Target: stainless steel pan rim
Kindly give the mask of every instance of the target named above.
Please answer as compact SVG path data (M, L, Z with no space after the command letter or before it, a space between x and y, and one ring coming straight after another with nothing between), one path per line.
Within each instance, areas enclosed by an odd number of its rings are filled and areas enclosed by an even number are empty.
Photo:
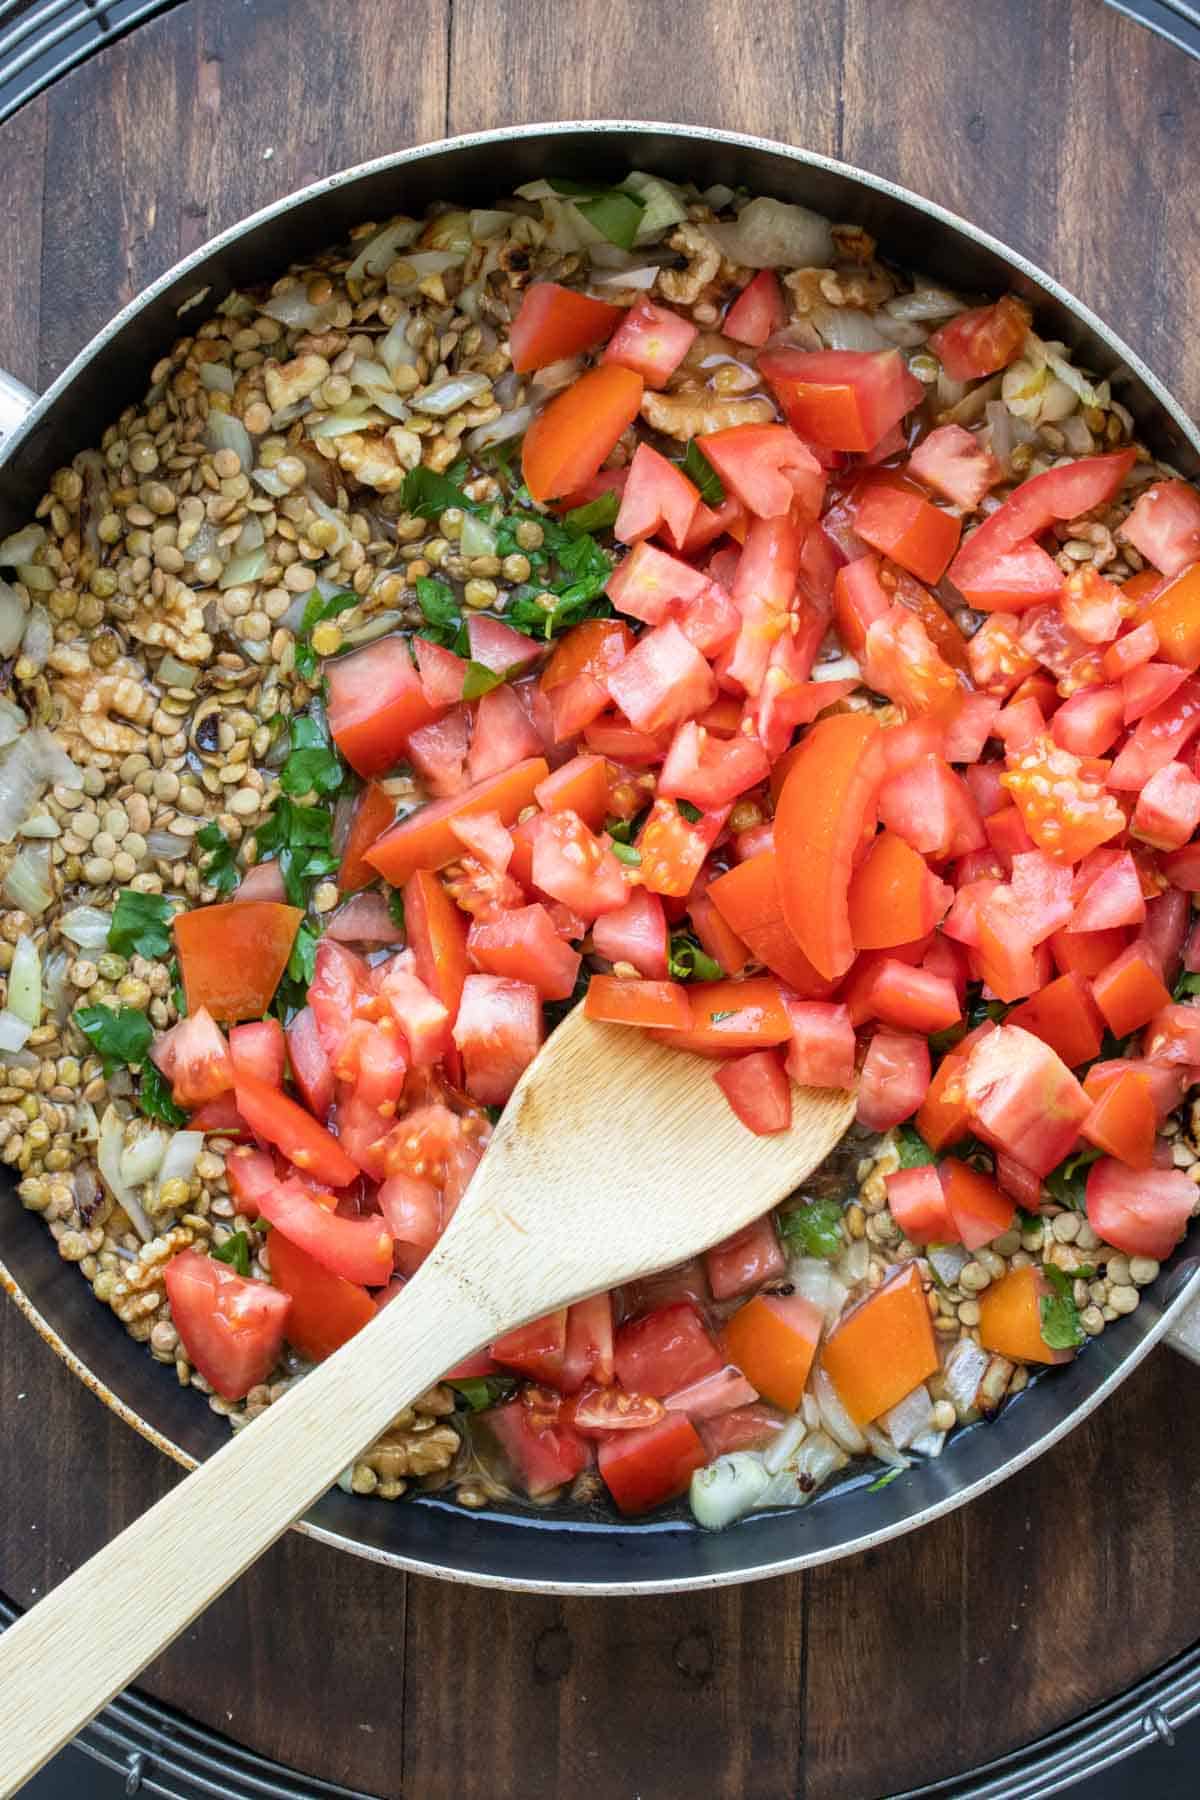
M1200 1360L1200 1341L1190 1348L1181 1329L1200 1295L1199 1224L1173 1265L1144 1296L1139 1311L1090 1344L1087 1355L1009 1404L995 1423L963 1434L941 1460L917 1466L869 1500L861 1482L793 1514L754 1515L730 1532L711 1537L676 1519L625 1526L527 1513L472 1514L435 1498L397 1507L369 1507L334 1492L296 1526L316 1540L398 1569L491 1587L558 1595L668 1593L773 1577L864 1552L947 1514L1023 1468L1087 1418L1165 1335ZM260 236L280 246L280 228L369 189L382 203L384 184L405 171L426 172L445 164L476 187L491 168L493 189L510 175L513 162L542 170L558 148L567 156L635 167L711 161L714 151L776 173L774 189L802 199L814 185L836 188L935 236L950 258L973 260L993 280L1014 279L1100 351L1110 373L1123 373L1153 418L1161 444L1191 473L1200 470L1200 433L1141 360L1088 309L1034 264L952 213L891 182L820 155L754 136L685 125L602 120L540 124L466 135L395 153L321 180L254 214L176 264L113 318L38 400L0 377L0 466L8 469L6 502L15 507L60 401L82 388L107 351L118 359L131 326L157 310L159 327L182 316L225 277L222 265ZM69 1268L50 1259L40 1221L0 1216L0 1239L19 1238L15 1250L33 1271L24 1281L0 1260L0 1282L45 1341L111 1410L184 1467L194 1467L199 1455L143 1414L168 1410L162 1372L142 1359L165 1392L133 1405L97 1374L50 1313L86 1307L123 1340L97 1346L124 1378L130 1360L123 1330L83 1292L78 1307L65 1299L59 1277L80 1285ZM224 1425L208 1413L208 1450ZM423 1538L418 1548L387 1542L388 1537ZM372 216L365 199L344 215ZM907 249L893 240L884 246L901 261ZM665 1577L653 1571L666 1559L677 1571ZM191 1395L172 1396L201 1412ZM181 1436L197 1437L191 1420Z

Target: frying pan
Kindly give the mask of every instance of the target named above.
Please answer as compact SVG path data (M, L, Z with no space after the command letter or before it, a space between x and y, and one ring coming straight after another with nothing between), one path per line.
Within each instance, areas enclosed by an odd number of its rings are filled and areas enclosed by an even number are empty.
M832 218L864 225L891 259L964 290L1015 291L1032 304L1043 336L1068 342L1084 365L1108 376L1148 445L1190 479L1200 476L1200 433L1129 348L1046 274L986 234L907 190L825 158L749 136L684 126L601 121L534 126L472 135L400 152L315 183L227 231L168 271L94 338L40 400L0 373L0 537L28 518L55 468L98 437L122 405L141 397L152 364L233 288L273 277L294 259L343 238L353 225L445 199L483 206L514 186L547 173L617 180L634 167L703 186L718 182L804 204ZM853 1473L800 1511L753 1515L721 1534L702 1533L684 1514L618 1524L596 1513L552 1514L517 1505L474 1514L435 1494L395 1504L364 1501L333 1489L297 1526L324 1543L400 1568L484 1585L561 1593L663 1592L768 1577L876 1547L967 1502L1030 1462L1083 1420L1163 1338L1200 1363L1200 1219L1133 1314L1110 1326L1067 1367L1035 1382L991 1423L964 1431L937 1460L919 1463L881 1491L868 1492L871 1476ZM188 1467L223 1443L229 1427L152 1361L55 1252L43 1225L10 1192L0 1198L0 1283L49 1345L104 1403L164 1452Z

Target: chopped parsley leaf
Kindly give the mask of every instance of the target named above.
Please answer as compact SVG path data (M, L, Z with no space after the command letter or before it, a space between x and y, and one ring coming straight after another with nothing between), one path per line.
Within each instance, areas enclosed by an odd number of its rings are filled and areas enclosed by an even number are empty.
M332 619L360 603L361 596L351 591L342 591L323 600L318 590L314 587L308 598L296 636L295 653L295 669L300 678L311 685L316 679L320 660L311 643L311 633L317 624Z
M719 506L726 498L724 486L719 475L705 456L696 440L692 439L688 444L680 466L699 491L701 501L711 507Z
M160 1119L167 1124L178 1127L186 1124L188 1115L173 1102L169 1085L159 1069L147 1061L142 1071L137 1098L141 1110L148 1117Z
M415 584L417 599L426 624L418 630L417 635L458 653L466 647L467 633L459 602L450 586L440 578L420 577Z
M210 853L201 871L203 880L214 887L220 893L230 893L238 884L238 875L234 861L234 850L216 822L206 825L196 836L196 843L203 850Z
M713 981L721 978L723 971L718 963L686 932L679 932L671 935L668 962L668 975L671 979L684 982L695 981Z
M1059 1204L1078 1210L1084 1210L1088 1167L1103 1154L1098 1148L1090 1147L1070 1156L1042 1178L1044 1185Z
M1073 1276L1048 1263L1041 1272L1055 1292L1044 1296L1040 1300L1040 1326L1043 1339L1050 1348L1060 1350L1073 1349L1084 1343L1086 1335L1080 1323L1078 1311L1073 1296Z
M503 684L506 678L505 674L492 670L480 662L469 660L466 667L461 697L465 701L477 699Z
M290 727L291 751L280 772L280 785L285 793L294 797L302 797L310 793L333 795L339 792L347 778L346 768L331 743L321 721L310 715L302 715L292 720Z
M785 1247L792 1253L828 1259L840 1254L845 1242L841 1225L843 1209L840 1203L831 1197L803 1203L779 1214L779 1226Z
M712 1012L709 1016L709 1020L710 1024L717 1024L735 1016L736 1016L736 1009L725 1009Z
M903 1124L896 1128L894 1136L897 1150L900 1157L900 1168L905 1169L935 1164L936 1157L914 1126Z
M483 511L481 504L469 499L459 484L468 475L468 465L463 461L442 474L420 464L406 474L400 493L400 504L405 512L427 518L437 518L445 509L456 508L469 512Z
M868 1486L866 1491L870 1493L878 1492L890 1486L904 1471L900 1466L893 1466Z
M628 866L640 866L642 859L641 852L633 846L618 841L614 841L611 846L613 855L622 863Z
M478 1412L485 1410L511 1394L517 1385L514 1378L486 1376L459 1378L447 1383L460 1397L469 1411Z
M214 1246L210 1252L213 1259L232 1266L237 1274L246 1279L250 1274L249 1240L245 1231L240 1230L230 1235L220 1246Z
M1200 973L1184 972L1177 981L1172 992L1172 998L1177 1001L1185 1000L1200 993Z
M620 507L620 494L613 488L578 507L572 509L565 514L563 522L567 530L574 533L591 533L611 527L615 523Z
M173 909L169 900L164 896L124 890L118 896L108 933L108 947L126 958L137 953L151 960L159 960L168 954L171 948L170 921Z
M137 1068L146 1062L154 1031L144 1013L131 1006L115 1009L99 1004L75 1011L73 1021L88 1039L94 1050L102 1057L105 1077L109 1076L123 1066Z
M309 887L313 880L336 871L340 861L332 850L332 815L325 807L301 805L286 796L276 801L268 818L257 834L260 856L277 853L288 902L301 908L307 904Z
M307 1004L307 993L315 972L315 957L319 937L306 922L302 922L297 932L285 971L278 985L269 1010L286 1023Z
M697 823L702 817L702 810L693 803L684 799L676 799L676 806L680 815L690 823Z
M400 888L390 889L388 897L388 905L389 915L395 925L402 930L406 927L403 892Z
M614 817L607 817L604 822L603 830L615 843L630 844L639 834L646 815L645 811L630 819L621 819Z

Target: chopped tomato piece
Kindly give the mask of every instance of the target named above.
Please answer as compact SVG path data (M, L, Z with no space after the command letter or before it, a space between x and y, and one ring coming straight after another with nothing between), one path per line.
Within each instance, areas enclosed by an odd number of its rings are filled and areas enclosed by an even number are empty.
M1120 530L1121 536L1128 540L1143 557L1164 575L1174 577L1200 558L1200 497L1190 485L1182 481L1156 482L1142 493Z
M973 1045L996 1029L994 1022L986 1021L968 1034L943 1057L916 1115L916 1129L932 1150L939 1151L967 1136L970 1126L962 1076Z
M380 774L402 759L411 733L433 722L441 709L429 704L405 638L387 636L363 649L324 664L329 690L328 714L330 730L341 752L360 776Z
M782 907L789 929L820 974L834 980L848 970L855 951L850 922L849 891L852 867L874 804L877 780L868 750L879 730L875 721L863 714L847 714L824 719L812 727L791 767L778 801L775 829Z
M519 1484L532 1500L541 1498L574 1479L590 1463L590 1451L585 1439L560 1419L543 1425L522 1403L514 1403L487 1410L479 1416L479 1422L489 1430L503 1451Z
M522 446L522 472L531 497L538 503L573 492L594 476L638 413L644 386L642 377L614 362L590 370L551 401L527 429Z
M1007 1014L1007 1022L1031 1032L1054 1049L1068 1067L1076 1068L1098 1056L1103 1037L1104 1023L1091 996L1087 982L1078 974L1067 972Z
M947 1206L946 1194L936 1165L927 1164L895 1171L885 1177L888 1207L896 1223L911 1243L921 1246L933 1243L947 1244L956 1241L957 1233Z
M539 660L543 650L538 641L516 631L501 620L486 614L475 613L468 616L467 627L471 660L494 672L510 678Z
M739 1369L727 1364L716 1372L687 1385L665 1399L665 1410L683 1412L694 1420L711 1420L752 1405L757 1399L757 1393Z
M692 928L702 947L719 965L724 975L733 976L742 973L751 958L750 950L742 938L733 930L708 894L694 891L689 899L689 910ZM652 974L657 971L643 968L643 973Z
M1095 1001L1114 1036L1121 1038L1147 1024L1154 1014L1169 1003L1170 995L1163 983L1156 959L1141 944L1133 943L1093 980L1093 992Z
M536 755L542 748L541 739L511 686L501 683L478 700L467 766L468 775L472 783L478 785Z
M1151 660L1157 653L1159 646L1157 631L1151 621L1146 620L1132 629L1109 646L1103 657L1103 670L1107 679L1114 682Z
M627 1391L649 1393L661 1399L720 1370L723 1362L694 1301L682 1300L658 1308L621 1326L614 1339L614 1365L617 1378Z
M728 1354L762 1396L789 1413L797 1411L804 1394L823 1327L822 1313L812 1303L798 1295L756 1295L727 1320L722 1337Z
M948 722L961 706L963 689L957 673L935 646L922 620L897 602L884 618L874 621L867 630L863 666L865 684L886 695L911 713L927 713Z
M233 1086L234 1070L226 1041L207 1009L202 1006L181 1020L153 1046L153 1061L171 1083L174 1102L188 1111L228 1091Z
M770 1214L750 1224L705 1253L705 1265L713 1298L719 1302L753 1290L783 1274L787 1264Z
M607 592L614 606L623 613L651 625L662 623L674 601L688 602L700 599L711 585L709 577L680 559L649 543L639 542L617 566L609 580Z
M390 1280L393 1272L393 1240L381 1217L345 1217L324 1205L298 1181L291 1179L275 1183L260 1195L260 1214L279 1232L329 1270L349 1282L364 1286L382 1286Z
M518 1372L533 1381L558 1387L562 1379L566 1345L568 1309L563 1307L504 1335L491 1345L491 1353L495 1361Z
M1081 758L1101 757L1120 736L1124 719L1124 697L1119 687L1105 685L1083 690L1069 698L1055 713L1050 725L1050 735L1059 747Z
M1057 521L1070 520L1114 498L1137 455L1133 449L1077 460L1028 479L965 540L950 566L948 577L972 606L988 610L1020 611L1036 603L1058 599L1064 581L1054 561L1031 540Z
M691 1014L686 987L681 984L666 980L624 979L612 976L594 975L589 985L583 1009L588 1017L600 1021L646 1027L688 1031L691 1025Z
M871 554L853 559L839 568L835 576L833 606L838 633L845 648L853 655L860 656L865 649L868 629L875 621L887 618L893 603L893 597L880 580L880 558Z
M663 1039L677 1047L709 1055L761 1049L787 1043L791 1035L790 1022L778 982L764 975L739 980L692 984L686 989L692 1018L688 1028Z
M164 1280L173 1321L189 1358L219 1396L231 1401L244 1398L250 1389L264 1382L278 1361L291 1306L290 1297L264 1282L240 1277L227 1265L187 1248L173 1256L165 1267Z
M697 821L686 817L674 800L656 798L637 838L636 847L641 859L638 869L642 885L650 892L666 896L683 896L689 893L709 852L724 826L730 809L726 806L703 812Z
M369 782L364 787L357 801L346 846L337 878L340 893L350 893L369 884L377 878L376 872L365 860L365 853L392 823L395 815L395 802L376 782Z
M1184 1234L1196 1203L1197 1187L1183 1170L1174 1168L1133 1169L1109 1157L1102 1157L1089 1170L1086 1191L1087 1220L1103 1241L1130 1255L1166 1261Z
M984 377L1005 368L1017 358L1030 328L1030 313L1024 303L1009 294L993 304L969 310L957 315L931 335L927 346L942 362L947 374L955 381L968 381Z
M867 1424L895 1405L937 1369L939 1361L929 1312L917 1267L911 1264L901 1273L893 1276L841 1319L823 1346L821 1361L844 1406L858 1425Z
M983 447L975 436L961 425L948 424L937 427L922 440L909 459L906 472L965 510L975 510L987 492L1004 479L1004 472L994 455Z
M693 1473L708 1460L704 1445L686 1414L672 1413L659 1423L639 1431L620 1431L601 1444L598 1456L599 1470L619 1510L627 1516L636 1515L684 1492Z
M917 1111L929 1091L931 1077L928 1043L923 1037L880 1028L871 1038L861 1072L856 1115L859 1123L871 1130L884 1131L910 1117Z
M602 361L617 363L631 369L642 377L647 387L655 389L663 387L673 372L683 360L696 337L698 328L679 313L641 297L627 312L603 354Z
M772 334L786 323L787 311L778 277L772 269L761 269L750 281L729 308L721 328L724 335L739 343L760 349Z
M1148 1083L1158 1124L1163 1123L1177 1105L1187 1084L1187 1071L1180 1066L1135 1059L1117 1058L1094 1064L1085 1077L1085 1093L1094 1103L1128 1071L1143 1075Z
M1188 680L1188 671L1172 664L1152 661L1140 665L1123 678L1121 685L1123 705L1123 721L1126 725L1133 724L1149 712L1162 706Z
M620 542L632 544L662 531L676 549L686 541L699 500L699 491L682 470L643 441L635 450L613 532Z
M778 877L778 856L773 847L759 851L711 882L708 894L726 924L746 944L757 960L763 963L802 998L819 997L830 992L830 983L816 971L785 921Z
M692 719L678 727L660 774L657 792L665 797L685 799L705 809L714 809L731 802L748 789L766 781L770 771L770 758L756 739L742 735L726 740L711 737Z
M221 1024L264 1015L285 969L303 915L298 908L267 901L235 901L177 913L172 924L189 1014L204 1008Z
M432 1181L401 1172L389 1176L378 1188L377 1202L394 1240L393 1251L396 1266L406 1277L414 1274L437 1241L443 1227L441 1196Z
M467 949L473 966L486 973L533 984L543 1000L564 1000L571 996L582 958L559 936L544 905L536 904L499 914L491 921L475 921L468 932Z
M1124 928L1096 931L1074 931L1069 928L1064 932L1053 933L1049 942L1055 965L1061 973L1075 972L1087 979L1091 979L1111 963L1130 941L1130 932Z
M446 648L419 636L413 636L410 647L416 659L422 689L430 707L439 711L452 707L461 699L466 673L466 664L463 658Z
M1200 1008L1193 1003L1167 1005L1149 1021L1143 1040L1144 1054L1151 1063L1178 1064L1193 1068L1200 1066Z
M967 657L971 676L977 687L1005 698L1012 694L1037 667L1036 657L1021 643L1021 622L1015 613L996 611L990 614L967 644Z
M439 869L460 856L462 846L450 827L450 819L495 811L506 825L513 823L522 809L533 802L535 789L550 771L542 757L533 757L465 790L462 794L427 805L394 826L368 851L366 860L393 886L402 886L415 871Z
M608 689L614 701L635 727L647 732L661 731L707 708L716 697L716 685L706 661L670 619L642 637L633 651L608 676Z
M614 964L628 963L648 980L666 980L668 971L668 934L664 906L660 896L639 887L632 890L624 906L597 919L593 924L592 939L597 954Z
M312 1256L279 1231L271 1243L271 1276L273 1284L291 1299L285 1327L286 1339L300 1355L315 1363L331 1355L374 1317L378 1307L366 1288L331 1272Z
M526 288L510 328L510 348L513 369L524 373L576 355L610 338L624 317L621 308L590 297L553 282L539 282Z
M1200 822L1200 782L1183 763L1174 761L1154 773L1138 795L1130 830L1132 835L1158 849L1169 851L1180 849L1192 836Z
M869 850L851 877L846 900L854 949L884 948L909 943L931 931L945 914L953 898L953 891L931 873L922 857L894 832L885 830L874 839Z
M1152 1166L1157 1124L1157 1115L1149 1080L1146 1075L1131 1069L1120 1075L1095 1101L1081 1128L1081 1135L1109 1156L1114 1157L1131 1169L1145 1170Z
M1104 789L1108 767L1100 760L1084 760L1059 747L1050 738L1040 737L1010 757L1010 767L1001 780L1019 809L1030 836L1047 854L1071 863L1125 830L1125 816L1115 798Z
M1200 681L1188 680L1176 692L1143 716L1113 763L1107 777L1108 785L1113 789L1139 792L1154 773L1178 757L1200 729Z
M335 1079L332 1060L321 1039L312 1007L305 1007L293 1017L287 1028L287 1052L294 1079L309 1110L320 1119L325 1119L333 1100Z
M1035 1265L1028 1265L1012 1269L980 1295L980 1341L985 1349L1016 1361L1059 1365L1073 1359L1073 1351L1050 1348L1042 1334L1042 1303L1052 1297L1053 1292L1047 1279Z
M869 451L923 398L924 391L896 349L880 352L831 351L809 352L783 347L762 351L758 367L776 395L792 428L806 441L832 450Z
M947 1029L961 1019L961 1006L954 982L923 967L914 967L894 958L885 957L875 970L870 985L868 1001L872 1015L897 1030L931 1033Z
M203 1104L189 1116L189 1125L191 1129L207 1133L221 1134L234 1139L247 1139L250 1134L236 1107L236 1103L232 1091L227 1091Z
M1005 1024L973 1043L961 1076L968 1117L977 1135L1040 1175L1055 1167L1071 1151L1090 1106L1082 1087L1053 1049L1026 1030Z
M943 1162L938 1171L949 1215L953 1223L956 1238L969 1250L975 1251L1012 1228L1015 1208L1011 1197L1001 1192L995 1181L965 1162L951 1156Z
M787 1072L799 1085L826 1088L848 1088L853 1084L856 1042L849 1012L844 1005L815 1001L794 1001L789 998L786 1003L792 1030L792 1038L787 1054Z
M726 488L756 517L765 519L785 516L797 509L806 520L818 518L825 490L825 472L805 442L785 426L770 424L743 424L702 436L697 440L704 455L717 472Z
M791 1090L782 1055L776 1050L760 1050L726 1061L713 1075L738 1119L757 1135L770 1135L790 1129L792 1114Z
M936 584L944 573L958 545L962 524L956 516L937 507L915 490L903 488L890 481L871 482L862 488L855 519L858 535L872 547L924 581Z
M274 1145L303 1173L333 1188L344 1188L357 1179L358 1169L332 1136L287 1095L266 1085L250 1074L236 1075L235 1090L239 1110L256 1137Z
M277 1019L271 1018L232 1027L229 1036L229 1052L235 1076L247 1072L271 1086L282 1087L285 1067L286 1049L283 1027Z
M463 1061L465 1089L484 1105L504 1105L521 1075L537 1054L543 1040L543 1023L538 991L530 984L486 974L470 974L465 980L453 1037Z
M1061 601L1061 610L1067 626L1088 644L1108 644L1117 636L1127 609L1122 607L1121 589L1101 576L1091 564L1082 567L1067 579Z
M596 836L573 811L566 810L541 816L533 840L531 871L533 886L561 903L587 921L626 905L630 892L621 866L604 839Z

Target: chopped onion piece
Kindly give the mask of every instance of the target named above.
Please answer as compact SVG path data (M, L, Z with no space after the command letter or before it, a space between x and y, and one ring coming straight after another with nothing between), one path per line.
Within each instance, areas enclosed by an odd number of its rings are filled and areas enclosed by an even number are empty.
M825 1370L818 1364L812 1378L812 1389L818 1404L823 1425L833 1439L850 1453L861 1454L867 1449L866 1440L839 1397L832 1381Z
M0 567L18 568L31 563L34 557L47 541L47 534L44 527L35 523L24 527L0 542Z
M383 227L369 239L346 271L347 280L361 281L365 275L382 275L401 249L405 249L415 241L421 230L421 221L400 216Z
M157 671L157 679L165 687L191 689L195 687L200 672L196 665L184 663L168 651L162 658Z
M264 546L243 555L235 556L225 567L220 576L218 586L223 591L233 587L251 584L259 580L269 565L269 554Z
M53 902L53 891L50 880L49 847L44 845L19 849L0 890L11 906L39 918Z
M33 1028L28 1021L9 1008L0 1009L0 1051L13 1052L23 1049Z
M835 1265L837 1273L851 1288L865 1279L868 1271L870 1256L870 1243L864 1238L851 1243L842 1254Z
M36 727L26 734L26 741L34 751L44 780L52 785L59 785L75 790L81 789L83 784L82 772L65 752L52 733L43 727Z
M349 379L352 386L368 389L381 387L388 391L392 390L392 382L390 373L385 364L360 356L355 358L349 372Z
M464 516L461 535L461 551L464 556L470 558L495 555L497 544L496 534L489 525L476 514L469 513Z
M387 424L387 415L378 407L371 405L360 411L349 404L314 422L309 429L309 436L314 439L333 438L359 431L366 425Z
M410 311L404 310L376 346L379 359L393 378L397 368L404 366L415 366L417 362L417 351L409 341L407 334L412 318Z
M42 971L39 953L31 938L23 933L15 945L8 978L8 1010L26 1023L32 1029L40 1025L42 1018Z
M614 269L592 274L592 285L634 289L645 291L653 287L655 281L661 271L657 265L647 265L620 269Z
M18 829L18 835L24 839L45 840L52 840L61 836L61 828L57 821L47 812L31 814Z
M250 479L267 494L273 497L283 497L292 491L273 468L255 467L250 472ZM198 560L198 555L190 545L188 550L184 552L185 559L191 561Z
M517 215L509 211L485 209L473 209L468 216L471 236L477 240L487 239L502 234L515 219Z
M231 397L235 390L234 372L228 365L216 362L205 362L200 365L199 376L202 385L210 391L220 392Z
M860 665L853 656L845 654L826 662L818 664L812 671L810 678L814 683L831 682L846 679L859 679L861 675Z
M310 489L306 489L306 496L310 505L317 516L335 528L338 535L336 542L326 547L331 555L336 556L350 540L350 533L345 521L317 495ZM345 584L328 584L328 591L324 591L321 580L316 583L322 591L322 598L330 598L333 594L344 591Z
M152 1128L138 1134L125 1143L120 1156L119 1169L122 1182L130 1186L141 1186L153 1179L160 1170L169 1141L166 1132Z
M356 627L343 633L343 644L351 646L357 646L368 643L395 630L403 621L404 615L396 609L386 609L373 614Z
M474 452L523 435L533 420L536 410L530 405L523 405L472 431L465 440L467 450Z
M388 284L394 293L407 293L415 291L422 280L461 265L464 260L464 253L431 250L407 254L400 260Z
M25 630L27 614L25 605L17 591L7 582L0 580L0 657L12 656L19 646Z
M825 307L814 315L813 322L827 348L840 351L877 351L889 348L889 341L864 311L849 307Z
M319 329L331 324L337 309L337 301L333 299L319 304L308 301L306 288L298 283L278 294L273 295L261 306L261 311L287 326L310 330Z
M236 556L261 548L265 541L262 525L258 515L252 513L247 515L234 546Z
M697 1523L710 1531L723 1529L760 1503L769 1485L769 1477L760 1459L753 1452L742 1451L721 1456L692 1475L689 1493L690 1506Z
M880 335L890 344L904 349L915 350L926 343L929 333L922 325L893 318L880 310L873 315L873 321Z
M702 228L730 260L748 268L804 268L825 267L833 260L834 248L830 222L809 209L761 196L744 205L734 223L706 223Z
M255 461L254 451L248 431L242 421L228 412L212 410L209 414L204 436L207 446L216 453L224 449L231 449L238 456L243 474L250 471Z
M414 395L412 399L413 410L439 417L446 416L471 403L490 391L491 385L489 378L481 373L464 373L449 377Z
M947 1432L938 1430L929 1429L914 1441L910 1447L914 1453L925 1457L934 1458L941 1455L947 1438Z
M30 564L17 565L16 573L19 580L32 590L47 592L55 587L55 579L51 570L42 565Z
M715 211L719 212L730 206L735 197L735 190L724 184L717 183L705 190L701 197L705 204Z
M180 551L186 563L195 563L205 557L219 554L219 534L216 526L204 520L190 542ZM281 489L285 492L290 490Z
M931 1245L927 1252L927 1258L937 1277L947 1288L955 1285L962 1270L972 1258L962 1245Z
M808 1429L803 1419L798 1416L792 1418L777 1432L761 1455L763 1464L769 1476L777 1474L791 1458L804 1440Z
M168 1181L175 1179L190 1181L199 1155L204 1147L204 1132L185 1130L176 1131L170 1140L158 1171L158 1186L160 1190Z
M87 905L81 905L62 915L59 921L60 933L81 950L106 949L112 917L109 912Z
M27 616L21 646L21 658L37 670L44 668L54 641L53 624L47 611L42 605L34 603Z
M977 1391L990 1361L989 1354L967 1337L957 1340L947 1357L942 1374L947 1395L959 1414L975 1408Z
M921 1383L880 1417L879 1425L898 1449L906 1448L931 1425L933 1416L933 1403L926 1386Z
M153 859L174 862L187 857L193 848L195 840L165 831L152 830L146 834L147 853Z
M27 732L0 753L0 843L11 843L21 824L29 814L44 789L45 779L33 732Z
M821 1313L827 1330L835 1323L844 1307L850 1291L833 1271L828 1262L820 1258L796 1257L789 1261L788 1276L798 1294Z
M65 1023L71 1009L71 997L66 977L71 959L68 953L60 949L54 949L46 956L43 968L43 1008L53 1020L60 1025Z
M922 286L909 293L895 295L884 303L882 310L896 320L921 322L946 319L966 309L965 302L948 291L932 286Z
M1056 342L1045 342L1030 331L1024 346L1024 353L1036 363L1041 362L1048 366L1058 380L1072 391L1083 405L1104 408L1110 403L1110 388L1107 379L1095 384L1067 360L1065 354L1066 346Z
M892 1468L904 1469L912 1466L910 1461L876 1425L867 1425L864 1430L869 1450L876 1458Z
M28 719L21 707L0 693L0 748L6 747L24 733L28 725Z

